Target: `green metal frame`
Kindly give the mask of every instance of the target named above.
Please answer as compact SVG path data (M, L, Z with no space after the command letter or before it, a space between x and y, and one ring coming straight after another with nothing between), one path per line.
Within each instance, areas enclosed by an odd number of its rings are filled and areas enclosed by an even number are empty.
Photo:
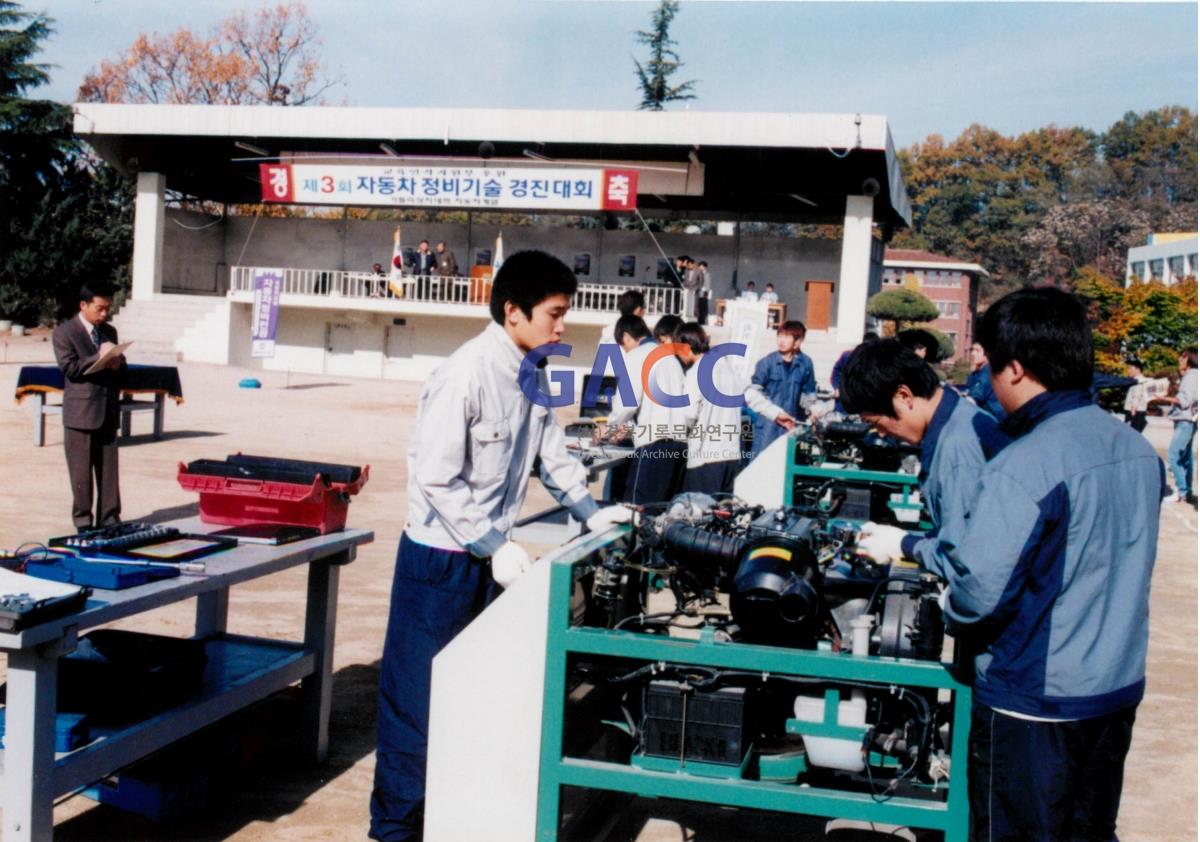
M586 536L562 548L557 558L543 560L552 564L537 816L537 840L549 842L558 838L561 786L571 786L783 812L855 819L942 831L947 842L966 842L968 830L967 767L971 688L955 680L945 664L880 657L856 657L845 654L661 637L632 632L570 626L570 600L577 567L595 552L629 535L630 527L621 525L603 533ZM676 771L656 771L620 763L563 757L563 746L568 658L570 653L747 670L787 675L944 689L954 694L951 733L952 774L943 798L894 797L878 802L868 793L764 781L734 780L690 775Z
M922 511L924 505L913 501L914 492L919 492L919 478L915 475L896 472L871 471L849 466L839 467L829 467L798 464L794 455L788 462L784 485L784 506L789 507L795 505L794 494L796 476L804 476L823 480L829 479L894 487L902 496L901 502L893 503L889 502L889 506L893 511L906 510ZM911 528L930 529L933 525L925 521L911 524Z

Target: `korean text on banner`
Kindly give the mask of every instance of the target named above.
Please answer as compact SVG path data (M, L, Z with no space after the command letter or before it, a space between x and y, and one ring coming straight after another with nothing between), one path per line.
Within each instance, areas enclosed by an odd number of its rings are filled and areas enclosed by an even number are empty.
M637 206L637 170L551 167L520 167L453 165L421 167L368 164L260 164L262 202L337 205L524 209L528 210L633 211Z
M252 358L274 357L275 343L278 324L279 306L283 283L283 269L263 269L255 269L254 280L254 300L252 314Z

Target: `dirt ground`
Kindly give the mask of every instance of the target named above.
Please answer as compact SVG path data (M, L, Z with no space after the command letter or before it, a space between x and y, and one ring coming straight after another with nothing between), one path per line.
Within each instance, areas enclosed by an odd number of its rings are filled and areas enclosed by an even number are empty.
M237 781L214 808L197 817L155 824L76 796L64 799L55 809L58 840L163 839L316 840L365 838L374 760L375 696L394 555L406 508L404 455L420 384L299 375L287 375L201 365L181 365L186 403L167 407L165 439L154 442L148 412L133 417L133 433L120 449L124 519L164 518L194 513L196 497L177 486L177 463L199 458L220 458L238 451L371 466L371 480L350 506L350 525L375 530L376 542L360 548L358 560L343 570L340 591L329 763L318 769L305 768L282 755L256 774ZM1120 828L1122 840L1196 840L1197 572L1197 517L1191 506L1170 503L1163 509L1158 564L1153 581L1148 691L1141 708L1127 765ZM70 508L60 422L48 420L46 447L33 447L31 401L18 406L7 398L0 402L0 454L8 480L0 496L0 548L70 532ZM611 839L651 841L814 838L802 824L712 808L640 800L629 805L606 835ZM296 639L302 636L305 572L293 570L232 589L229 624L231 632ZM0 395L12 396L21 363L53 363L49 343L37 335L5 341L0 359ZM191 634L194 605L184 603L121 623L139 630L179 635ZM1170 429L1163 425L1152 427L1151 439L1163 451ZM541 489L531 490L527 511L546 505L548 498ZM238 380L251 374L262 380L262 390L238 389Z

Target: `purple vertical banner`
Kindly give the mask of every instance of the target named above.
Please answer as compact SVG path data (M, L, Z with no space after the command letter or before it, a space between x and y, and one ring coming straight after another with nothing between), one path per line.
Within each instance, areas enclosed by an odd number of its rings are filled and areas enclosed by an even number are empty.
M252 314L252 358L273 357L275 352L275 342L278 323L279 303L283 284L283 269L256 269L254 276L254 300Z

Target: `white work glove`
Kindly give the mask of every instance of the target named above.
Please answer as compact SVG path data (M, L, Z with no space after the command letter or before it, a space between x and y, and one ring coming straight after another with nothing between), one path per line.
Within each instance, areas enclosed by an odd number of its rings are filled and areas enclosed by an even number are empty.
M879 564L888 564L900 560L903 556L901 545L902 540L908 533L898 527L867 522L861 528L857 549L860 554L870 557L873 561Z
M631 522L634 513L631 509L623 505L611 505L600 509L586 520L586 526L590 532L601 532L614 525Z
M508 588L523 574L528 571L532 564L528 554L520 545L511 541L504 543L492 556L491 561L492 575L495 582L504 588Z

